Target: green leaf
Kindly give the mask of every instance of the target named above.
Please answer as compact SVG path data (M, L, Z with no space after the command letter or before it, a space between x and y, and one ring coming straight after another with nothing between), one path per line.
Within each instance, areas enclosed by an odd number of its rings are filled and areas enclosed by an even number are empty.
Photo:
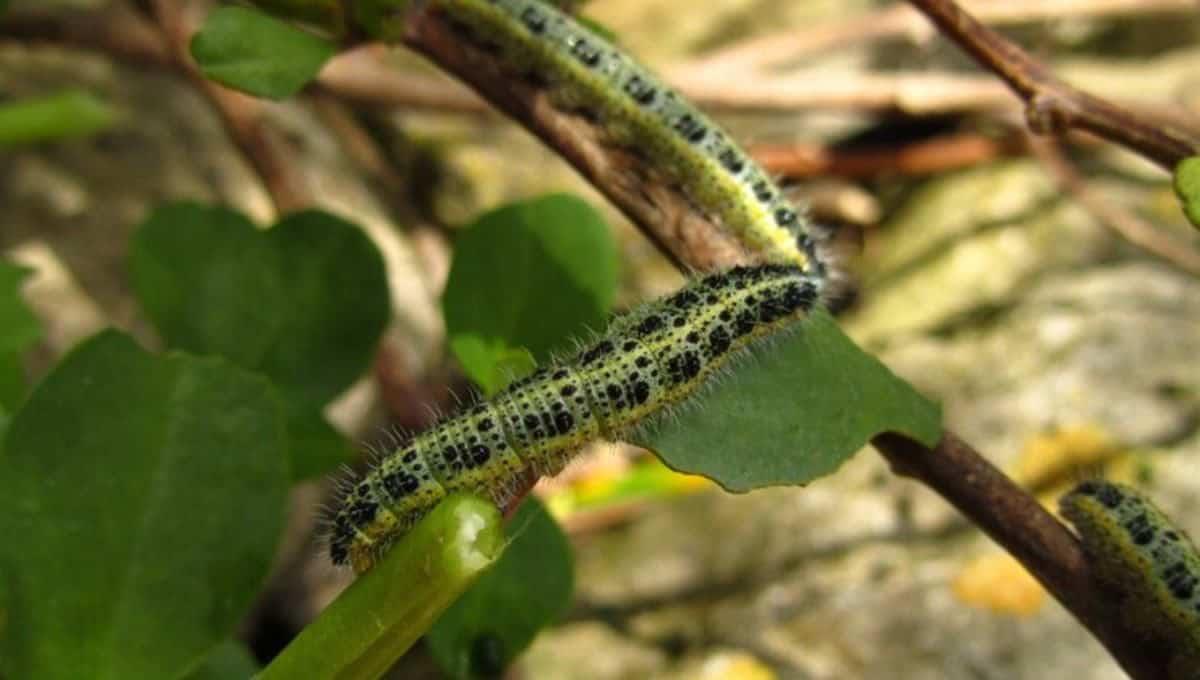
M568 346L564 343L592 329L601 329L614 301L618 280L617 250L604 220L585 201L560 193L506 206L481 216L458 239L442 306L452 349L469 349L458 357L469 377L485 387L494 385L503 365L512 363L512 348L526 348L539 363Z
M219 354L245 367L256 367L281 335L282 315L278 310L287 300L286 284L281 274L284 267L277 249L245 216L224 207L172 202L158 207L135 232L131 245L132 284L142 306L170 347L205 354Z
M15 407L25 393L25 383L22 354L41 337L41 328L37 319L20 296L20 287L23 281L30 273L28 269L0 260L0 405Z
M25 303L20 294L20 287L24 280L31 273L28 269L0 259L0 353L9 352L21 352L41 338L41 327L36 317Z
M231 635L266 578L284 522L288 476L282 411L269 383L218 358L200 359L185 355L151 356L120 332L104 332L82 343L53 370L14 415L6 436L0 468L0 569L7 581L8 633L0 642L0 674L12 678L143 678L180 676Z
M567 538L540 502L531 497L524 501L509 526L510 543L499 561L437 621L425 639L431 653L448 675L455 678L496 677L530 644L539 631L562 616L570 604L573 588L572 556Z
M289 302L285 307L280 333L262 362L263 370L290 393L300 395L300 402L321 407L349 387L369 366L391 313L385 267L378 249L362 231L349 222L324 212L308 211L288 215L266 234L280 255L283 270L277 273L284 284Z
M200 665L185 676L185 680L245 680L253 676L260 668L243 644L233 640L227 640L217 647L202 661Z
M290 680L294 678L337 678L341 680L373 680L379 677L428 630L441 614L505 550L499 512L493 504L473 496L454 494L445 499L371 569L361 576L328 607L264 670L257 680Z
M1200 229L1200 156L1193 156L1182 161L1176 168L1174 174L1174 184L1175 190L1183 206L1184 213L1193 226Z
M3 456L3 443L5 434L10 423L11 417L3 405L0 405L0 456ZM0 606L0 637L2 637L3 627L3 608Z
M110 127L118 120L118 116L106 103L85 91L70 89L52 95L0 104L0 148L12 147L40 142L89 136Z
M24 363L20 354L16 353L0 353L0 406L16 407L24 396L26 389L26 383Z
M502 339L494 338L490 342L470 333L455 335L450 341L451 349L462 366L469 367L468 371L475 383L479 385L486 396L493 395L514 379L530 374L537 366L529 350L511 347Z
M212 12L201 29L191 40L191 53L204 75L217 82L253 95L275 99L283 99L296 93L315 77L323 65L336 51L330 42L302 31L256 10L238 7L221 7Z
M672 469L708 477L729 491L742 492L766 486L804 484L832 472L877 434L886 431L902 432L932 447L941 436L940 406L926 399L852 342L825 311L818 311L800 330L758 351L712 389L695 407L686 408L631 440L654 451Z
M284 393L290 414L314 415L367 370L390 313L384 262L374 245L358 228L330 214L314 211L292 214L267 231L258 230L243 216L227 209L178 202L160 207L139 228L132 243L131 264L134 288L147 313L170 346L202 354L220 354L244 367L266 373ZM295 475L316 474L344 461L350 449L343 444L320 453L311 447L322 439L331 443L330 432L319 423L297 429L293 450Z
M320 411L297 410L288 415L288 436L293 479L310 479L321 475L352 459L356 452L352 445L329 423Z

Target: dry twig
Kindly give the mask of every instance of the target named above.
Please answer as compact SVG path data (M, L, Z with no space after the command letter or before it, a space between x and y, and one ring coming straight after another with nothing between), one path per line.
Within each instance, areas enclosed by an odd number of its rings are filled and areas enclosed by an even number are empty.
M1186 272L1200 276L1200 252L1190 243L1174 238L1143 219L1107 200L1092 189L1062 152L1057 141L1030 137L1030 146L1034 153L1049 170L1063 188L1102 224L1132 244L1169 262Z
M263 181L279 213L286 213L307 207L312 204L305 181L285 140L263 120L264 102L223 87L202 77L191 58L188 48L193 29L186 12L186 4L175 0L154 0L153 5L157 21L176 64L183 69L211 101L235 143Z
M1026 118L1030 129L1039 134L1058 134L1072 128L1086 131L1126 147L1154 161L1170 171L1183 159L1200 152L1200 144L1189 135L1168 125L1154 125L1124 109L1069 85L1057 78L1014 43L983 25L951 0L909 0L949 38L953 40L981 65L997 74L1026 103Z
M906 3L898 3L880 10L849 18L822 23L810 28L753 37L672 69L671 74L707 73L711 76L714 70L722 72L754 73L776 64L866 41L907 36L914 42L922 43L936 35L933 27ZM968 9L983 23L999 25L1079 17L1094 17L1161 12L1192 13L1197 9L1193 0L1004 0L999 2L971 2Z
M975 133L956 133L901 145L865 149L839 150L821 145L790 144L786 145L757 145L749 148L750 154L771 173L790 178L841 176L855 178L868 178L890 173L917 176L942 172L978 164L1001 157L1026 152L1026 146L1020 138L1013 136L997 138Z

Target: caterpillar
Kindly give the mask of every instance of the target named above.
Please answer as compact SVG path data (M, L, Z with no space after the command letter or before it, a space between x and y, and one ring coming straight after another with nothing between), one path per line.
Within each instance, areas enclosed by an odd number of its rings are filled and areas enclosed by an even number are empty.
M1169 672L1172 680L1200 679L1200 556L1188 536L1148 499L1131 487L1106 481L1084 481L1059 501L1062 513L1078 531L1086 555L1099 581L1122 597L1122 610L1134 629L1144 632L1147 638L1158 644L1170 655Z
M596 124L612 144L634 152L640 164L681 189L695 209L766 260L812 269L823 282L825 265L818 252L821 237L802 210L793 205L770 177L716 123L634 59L576 20L541 0L426 0L426 6L444 15L458 37L490 55L516 77L536 82L557 109L583 116Z
M362 480L345 490L339 510L332 519L329 553L334 564L349 564L362 573L399 537L451 491L464 490L490 495L498 505L510 500L511 490L504 480L514 480L528 468L540 476L556 474L583 444L599 438L618 440L711 382L711 377L754 343L804 319L818 301L818 289L810 273L791 265L760 265L734 268L699 278L672 295L617 317L595 342L568 359L550 363L493 397L431 427L383 458Z
M361 480L343 489L328 539L331 561L363 572L449 492L463 490L488 495L501 506L511 499L516 481L531 471L539 476L556 474L580 447L596 439L618 440L701 391L711 378L757 342L796 324L828 298L826 264L813 226L768 177L714 122L610 43L541 0L426 0L426 5L446 15L458 33L522 76L543 82L557 107L599 119L614 143L637 150L641 160L674 182L700 211L762 255L767 264L737 267L696 279L674 294L617 317L593 343L573 356L548 364L489 400L443 420L382 457Z

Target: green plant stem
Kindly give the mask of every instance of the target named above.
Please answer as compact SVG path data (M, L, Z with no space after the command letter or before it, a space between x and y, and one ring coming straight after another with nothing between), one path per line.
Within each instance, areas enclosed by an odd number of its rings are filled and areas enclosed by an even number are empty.
M505 544L499 511L491 504L474 496L457 495L447 498L373 568L362 575L257 676L259 680L284 680L294 678L336 678L340 680L371 680L381 676L501 554Z

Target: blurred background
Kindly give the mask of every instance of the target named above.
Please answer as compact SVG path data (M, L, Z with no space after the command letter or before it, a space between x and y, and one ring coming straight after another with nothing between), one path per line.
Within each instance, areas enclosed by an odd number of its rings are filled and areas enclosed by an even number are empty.
M1053 142L1028 136L1018 101L903 3L811 0L591 0L578 9L718 118L819 220L852 234L862 245L840 321L851 337L944 407L947 425L1049 503L1071 482L1095 473L1139 483L1194 536L1200 527L1200 239L1183 217L1166 172L1127 151L1083 134ZM131 294L126 258L132 232L156 204L181 199L227 204L263 224L273 222L287 192L359 225L385 256L392 318L369 372L327 410L338 431L364 446L383 445L382 427L419 430L471 389L448 349L440 305L457 229L504 202L565 190L603 212L619 247L621 308L674 289L684 280L655 247L556 156L416 55L369 45L335 58L305 92L280 102L212 94L175 64L171 38L134 2L13 0L0 14L0 104L70 92L93 98L97 116L70 138L0 145L0 253L34 271L22 292L45 330L26 367L38 377L79 340L110 324L127 329L149 347L163 346ZM633 447L605 444L537 489L570 538L575 554L575 596L564 621L541 634L508 678L1123 678L1101 647L1016 564L932 492L894 476L876 453L864 450L834 475L809 486L730 495L702 480L674 475ZM996 0L965 5L1074 84L1158 120L1200 131L1200 10L1186 0ZM238 633L262 661L270 657L346 585L350 575L332 570L313 543L314 517L332 487L321 478L293 489L288 530L271 581ZM420 646L395 671L396 678L440 677ZM211 5L186 1L181 15L199 22Z

